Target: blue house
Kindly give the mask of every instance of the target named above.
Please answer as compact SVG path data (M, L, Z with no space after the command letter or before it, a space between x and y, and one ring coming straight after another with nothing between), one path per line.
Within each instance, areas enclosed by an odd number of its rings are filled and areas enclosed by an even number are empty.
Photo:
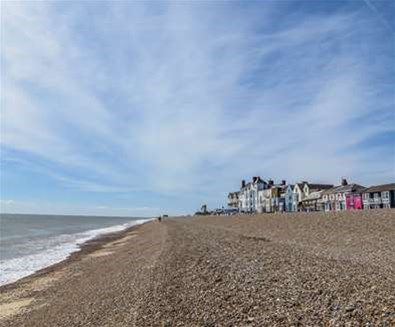
M293 210L293 193L294 185L288 184L285 190L285 211L288 212L292 212Z

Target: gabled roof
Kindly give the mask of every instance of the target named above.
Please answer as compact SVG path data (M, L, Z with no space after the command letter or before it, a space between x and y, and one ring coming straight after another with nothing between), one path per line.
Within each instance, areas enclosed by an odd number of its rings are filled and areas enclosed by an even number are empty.
M302 190L305 184L306 183L296 183L294 187L297 186Z
M262 180L260 176L258 176L256 181L254 182L257 183L267 183L263 180Z
M389 183L391 184L386 184L374 186L372 186L364 190L364 193L384 192L386 191L395 190L395 183Z

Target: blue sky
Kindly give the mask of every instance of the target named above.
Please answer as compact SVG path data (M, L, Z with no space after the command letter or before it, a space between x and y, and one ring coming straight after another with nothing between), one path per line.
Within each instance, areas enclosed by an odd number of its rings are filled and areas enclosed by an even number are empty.
M256 175L277 180L338 183L342 176L365 186L395 181L395 22L395 5L393 1L348 1L163 2L45 1L2 2L1 89L1 212L16 212L149 216L161 213L178 214L193 212L204 202L212 207L226 204L226 193L237 189L241 179Z

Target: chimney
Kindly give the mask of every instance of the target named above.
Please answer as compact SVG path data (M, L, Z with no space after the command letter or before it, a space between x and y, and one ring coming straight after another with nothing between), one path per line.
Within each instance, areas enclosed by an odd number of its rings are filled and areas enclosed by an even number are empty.
M284 186L286 185L286 180L282 180L281 184Z
M257 178L255 175L252 179L253 183L256 183L257 179Z
M344 186L348 185L348 183L346 179L344 178L342 178L342 180L341 185Z
M241 188L244 188L245 186L245 180L242 180L241 183Z

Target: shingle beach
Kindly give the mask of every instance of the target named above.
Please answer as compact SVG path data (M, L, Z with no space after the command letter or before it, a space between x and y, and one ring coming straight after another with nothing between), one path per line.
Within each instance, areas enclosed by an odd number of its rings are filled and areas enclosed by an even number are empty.
M395 326L395 209L331 213L306 213L203 217L169 218L161 222L150 222L115 235L110 235L89 243L66 261L14 283L0 288L0 326L7 326L216 326Z

